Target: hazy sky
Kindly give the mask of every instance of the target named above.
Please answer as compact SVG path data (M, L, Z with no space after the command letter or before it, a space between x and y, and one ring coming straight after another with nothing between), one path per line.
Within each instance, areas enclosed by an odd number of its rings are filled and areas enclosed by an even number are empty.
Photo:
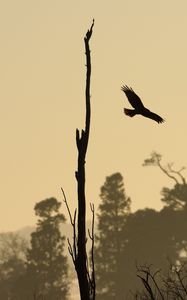
M160 152L165 163L172 161L176 162L176 168L187 164L186 123L187 99L187 40L186 36L187 22L187 0L181 0L140 0L93 1L35 0L1 0L0 5L0 97L1 101L0 120L1 153L0 158L0 230L13 230L28 225L34 224L36 220L33 209L36 202L53 196L62 201L60 189L61 185L65 190L71 209L77 205L75 172L77 165L77 153L75 139L75 130L83 128L85 116L85 72L84 35L95 17L94 32L90 43L92 59L91 103L92 109L91 131L86 165L87 179L87 201L98 205L100 188L107 176L119 171L124 177L126 193L132 198L132 210L146 207L161 208L160 191L163 186L172 186L172 182L156 168L142 168L143 160L148 157L153 150ZM125 96L120 89L123 84L131 86L142 98L145 105L166 119L166 123L160 125L148 119L137 117L131 119L123 115L123 106L130 107ZM62 210L66 213L64 205Z

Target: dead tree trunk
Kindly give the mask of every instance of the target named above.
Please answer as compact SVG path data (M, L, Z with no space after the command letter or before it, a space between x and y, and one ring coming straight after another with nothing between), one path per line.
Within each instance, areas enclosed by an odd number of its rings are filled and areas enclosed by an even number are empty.
M85 162L88 143L89 139L90 125L91 112L90 99L90 90L91 68L91 61L89 45L89 41L92 35L92 31L94 24L94 19L90 30L88 30L84 39L85 46L86 62L87 73L86 74L86 89L85 93L86 101L86 112L85 129L80 132L77 128L76 133L76 141L78 152L78 168L75 175L77 181L78 203L78 224L76 224L77 209L74 213L74 217L72 217L66 198L63 188L61 188L64 197L64 201L67 208L69 214L70 220L73 230L73 245L68 238L69 247L68 248L74 264L78 279L80 292L81 300L95 300L95 292L96 288L95 283L94 252L94 205L89 204L92 212L92 226L91 230L92 231L88 230L88 235L91 240L92 245L91 250L91 258L90 269L89 266L86 248L86 208L85 185Z
M90 125L91 110L90 103L90 89L91 67L91 61L89 45L89 41L92 35L92 31L94 23L94 20L91 27L90 30L88 30L84 39L85 46L86 62L87 73L86 74L86 89L85 93L86 101L86 112L85 129L81 131L81 135L78 129L76 131L76 141L78 152L78 168L75 174L77 180L78 198L78 229L77 252L77 256L75 259L75 266L78 278L81 300L90 300L90 285L88 273L87 259L86 246L86 209L85 186L85 162L88 143L89 139Z

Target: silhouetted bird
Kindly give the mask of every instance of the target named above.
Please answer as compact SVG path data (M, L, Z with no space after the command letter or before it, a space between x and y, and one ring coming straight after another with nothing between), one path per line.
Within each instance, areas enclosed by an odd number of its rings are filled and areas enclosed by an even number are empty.
M132 117L138 114L143 115L143 116L151 119L159 123L163 123L164 121L164 119L163 118L147 109L143 104L141 100L131 87L130 88L127 86L122 86L121 90L125 93L127 97L129 102L132 106L135 109L128 109L124 108L124 113L128 116Z

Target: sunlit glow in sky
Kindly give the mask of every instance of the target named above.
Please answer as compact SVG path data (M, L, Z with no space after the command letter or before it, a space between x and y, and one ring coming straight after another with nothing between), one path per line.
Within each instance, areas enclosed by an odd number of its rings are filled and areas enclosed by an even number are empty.
M85 112L85 58L83 38L94 17L95 23L93 35L90 42L92 62L91 101L92 109L91 130L86 165L86 182L87 202L99 203L100 188L106 177L115 172L120 172L124 177L126 192L131 198L133 211L139 208L151 207L157 209L162 207L160 192L163 186L172 186L173 182L156 168L142 166L143 161L155 150L163 155L163 163L174 161L177 168L187 164L186 124L187 98L186 82L187 74L187 41L186 36L187 20L186 16L187 4L186 0L174 1L149 0L87 1L40 0L35 1L11 0L0 2L0 39L1 43L0 68L0 97L1 101L0 118L1 151L0 160L0 180L1 184L0 195L0 230L15 230L23 226L35 224L34 207L35 203L52 196L62 202L61 185L64 189L72 211L77 205L75 172L77 167L77 154L74 130L84 128ZM159 125L151 120L137 116L132 119L124 116L122 108L130 106L120 89L123 84L131 86L142 99L145 105L165 118L166 122ZM62 211L66 214L65 206L62 204ZM90 217L88 204L88 218Z

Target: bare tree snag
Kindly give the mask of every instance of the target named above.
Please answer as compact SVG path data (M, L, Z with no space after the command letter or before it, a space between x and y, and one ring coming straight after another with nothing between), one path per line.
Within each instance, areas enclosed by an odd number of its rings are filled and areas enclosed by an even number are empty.
M144 160L143 166L158 166L163 173L170 178L175 181L175 184L181 184L186 185L186 181L184 177L181 173L185 168L186 167L182 167L179 171L177 171L172 168L173 164L174 163L168 163L166 167L164 167L161 163L162 156L158 153L157 152L153 152L150 158ZM179 180L180 177L181 183Z
M94 206L90 205L92 213L92 226L91 233L89 230L88 234L92 244L91 253L91 266L89 269L88 257L86 249L86 208L85 185L85 170L86 154L88 145L90 129L91 108L90 101L90 90L91 68L91 60L89 44L90 39L92 35L92 31L94 24L94 19L90 28L87 32L84 38L85 49L86 59L86 88L85 92L86 104L86 111L85 128L80 131L76 128L76 143L78 151L78 168L75 175L77 182L78 204L78 215L76 209L74 213L74 217L72 217L66 198L65 194L63 189L61 188L63 195L65 204L69 214L70 220L73 230L73 241L72 245L68 239L68 248L74 264L78 279L81 300L95 300L95 280L94 259L93 255L94 241Z
M80 133L78 129L76 131L76 137L78 153L78 169L76 173L77 184L78 194L78 232L77 251L77 255L76 262L75 266L78 278L81 300L90 300L90 286L89 282L87 264L86 241L86 209L85 186L85 162L88 143L89 139L90 125L91 110L90 103L90 89L91 67L91 61L89 45L89 41L92 35L92 31L94 24L94 19L90 30L88 30L84 39L85 46L86 62L87 73L86 74L86 89L85 93L86 101L86 114L85 129Z

